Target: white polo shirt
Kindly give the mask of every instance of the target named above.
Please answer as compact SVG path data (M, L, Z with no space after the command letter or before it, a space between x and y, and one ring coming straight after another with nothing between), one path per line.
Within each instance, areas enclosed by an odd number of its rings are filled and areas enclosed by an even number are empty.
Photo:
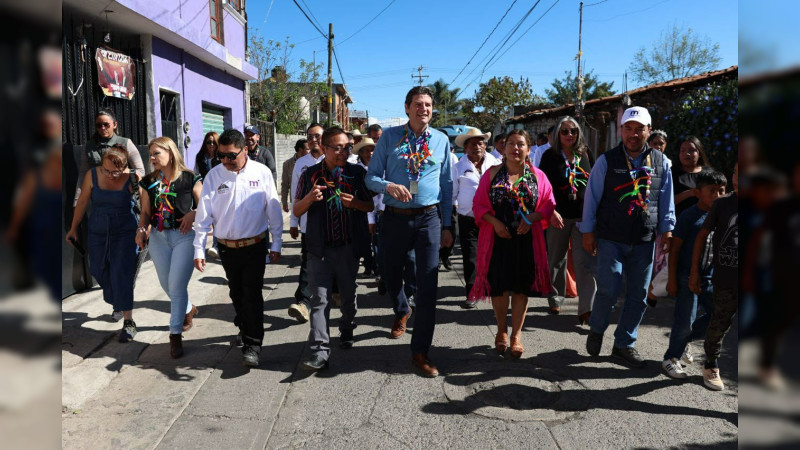
M213 225L216 238L235 240L254 237L268 230L272 236L271 251L281 252L283 221L280 201L271 171L265 165L248 159L245 165L238 173L230 171L221 164L211 169L204 179L202 193L193 226L196 233L194 241L194 259L205 259L205 247L207 235Z
M296 217L292 212L297 188L300 176L306 168L314 165L323 160L326 156L322 152L319 157L315 158L310 152L296 161L295 166L292 173L291 188L290 194L292 209L290 209L290 227L294 228L299 227L302 233L306 233L306 228L307 214L303 214L300 218Z
M500 164L502 162L487 152L486 153L479 173L475 166L466 154L454 165L453 186L453 202L459 215L474 217L472 210L473 201L481 176L485 173L493 166Z

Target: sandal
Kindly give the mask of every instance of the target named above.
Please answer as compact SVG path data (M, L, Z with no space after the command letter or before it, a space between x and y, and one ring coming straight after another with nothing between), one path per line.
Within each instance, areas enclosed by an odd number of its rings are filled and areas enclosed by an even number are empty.
M521 343L521 339L519 335L511 336L510 356L517 359L521 357L524 351L524 347Z
M497 351L501 355L505 353L508 348L508 335L506 331L502 332L498 332L496 336L495 343L495 347Z

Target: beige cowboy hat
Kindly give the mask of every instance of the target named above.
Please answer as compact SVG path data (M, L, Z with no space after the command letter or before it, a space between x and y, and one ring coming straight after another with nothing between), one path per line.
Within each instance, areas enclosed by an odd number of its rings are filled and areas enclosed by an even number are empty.
M366 137L362 139L362 141L357 144L353 147L352 154L354 155L358 155L360 150L364 147L369 146L376 146L376 143L371 138L367 137Z
M464 144L467 140L472 138L479 137L483 139L488 141L489 138L491 138L492 134L491 132L486 133L482 133L478 128L470 128L467 132L456 137L455 142L456 146L463 148Z
M350 132L354 137L361 136L362 136L362 133L357 129L353 129L355 130L351 130Z

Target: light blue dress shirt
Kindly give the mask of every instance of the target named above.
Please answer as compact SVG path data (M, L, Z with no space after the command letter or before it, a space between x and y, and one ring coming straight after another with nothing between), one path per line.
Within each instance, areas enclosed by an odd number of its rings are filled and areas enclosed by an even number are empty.
M585 195L582 221L577 224L579 230L583 233L594 233L596 225L596 213L603 194L608 164L604 153L596 161L591 171ZM672 182L671 161L664 155L662 166L662 184L659 190L658 207L658 221L657 232L661 234L673 230L676 222ZM627 155L633 167L642 167L644 158L644 151L637 158L632 159Z
M418 193L413 195L409 202L401 202L390 195L383 195L383 201L385 205L397 208L419 208L439 203L442 216L442 226L451 227L452 211L452 172L449 140L444 133L429 127L431 134L429 144L431 155L425 162L426 166L418 182ZM391 183L402 185L410 189L410 182L407 170L407 161L402 155L400 148L407 129L412 152L416 150L415 143L417 139L410 127L406 125L385 129L375 149L367 171L366 184L367 188L376 193L385 194L387 186Z

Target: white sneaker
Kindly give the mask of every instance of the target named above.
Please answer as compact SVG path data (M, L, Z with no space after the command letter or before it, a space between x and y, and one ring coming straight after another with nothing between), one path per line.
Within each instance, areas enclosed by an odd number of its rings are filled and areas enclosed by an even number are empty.
M721 391L725 388L720 376L719 368L708 369L704 367L703 370L704 385L708 388L715 391Z
M662 362L662 368L670 378L677 379L683 379L687 378L687 374L684 370L677 358L671 358Z
M211 247L207 250L207 254L209 257L218 258L219 258L219 254L217 248L213 247Z
M119 311L113 310L111 315L111 319L113 322L117 322L123 319L124 315L123 311Z
M684 366L688 366L692 364L694 362L694 358L692 354L691 354L688 346L687 346L681 358L681 362Z

